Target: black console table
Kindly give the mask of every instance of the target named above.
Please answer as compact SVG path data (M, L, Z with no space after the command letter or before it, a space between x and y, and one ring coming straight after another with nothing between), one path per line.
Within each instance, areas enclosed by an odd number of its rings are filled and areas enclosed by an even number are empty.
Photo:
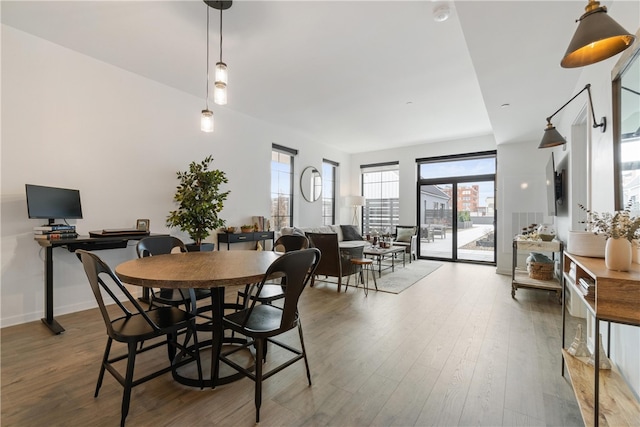
M55 334L59 334L65 330L54 318L53 289L53 247L66 247L70 253L78 249L82 249L90 251L108 249L125 248L129 240L139 240L151 234L118 234L118 235L98 237L80 236L76 238L68 239L45 240L35 239L39 245L45 248L44 269L45 303L45 317L40 320Z
M262 231L260 232L238 233L218 233L218 250L220 250L221 243L227 243L227 250L231 249L230 248L230 244L236 243L247 242L254 242L270 240L272 241L272 246L274 243L274 237L275 233L272 231Z

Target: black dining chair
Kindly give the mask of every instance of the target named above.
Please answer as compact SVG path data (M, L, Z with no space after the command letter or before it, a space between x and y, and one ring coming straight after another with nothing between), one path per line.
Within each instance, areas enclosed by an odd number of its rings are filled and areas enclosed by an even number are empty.
M151 293L149 301L150 307L167 305L178 307L184 305L186 311L191 311L196 314L197 306L197 301L211 296L210 290L206 289L174 289L162 288L158 290L149 287ZM170 236L150 236L140 240L136 245L136 251L139 258L166 254L170 254L176 249L182 252L187 252L186 248L183 242L176 237ZM194 295L196 301L192 301Z
M285 294L283 307L267 304L257 304L257 300L253 298L249 307L227 315L223 317L224 327L247 337L247 342L228 351L220 353L220 361L232 367L255 382L255 392L256 422L259 422L262 396L262 381L300 360L304 358L309 386L311 386L311 376L303 339L302 327L298 310L298 302L301 294L315 270L321 257L320 251L316 247L285 253L271 264L263 279L258 285L258 294L270 277L275 276L282 277ZM296 355L266 372L263 372L264 357L259 356L265 354L266 343L272 343ZM232 359L233 354L250 346L255 346L256 354L255 367L246 368ZM297 327L299 334L300 350L275 339L275 337Z
M188 363L197 362L198 380L202 383L202 373L194 315L173 306L156 307L145 311L128 291L109 266L93 253L78 249L76 253L80 258L106 327L108 337L96 387L94 397L98 397L106 369L124 388L121 409L121 426L124 426L129 409L132 388L138 385L175 369ZM167 344L169 364L154 372L133 380L136 355ZM110 357L112 341L126 343L128 350L126 354ZM107 309L103 293L108 294L120 310ZM164 336L165 339L137 350L139 343ZM124 376L117 370L114 364L126 359L126 372ZM180 344L177 339L179 332L186 330L184 343ZM124 294L131 309L121 302L117 294ZM181 350L180 359L174 358L176 350ZM187 346L192 337L193 345Z
M281 284L270 284L268 283L264 285L259 293L252 294L252 291L255 286L247 285L244 290L238 291L236 303L239 307L246 307L247 303L247 298L250 294L251 299L257 299L258 302L265 304L271 304L277 300L283 299L285 295ZM275 242L273 250L277 252L282 252L286 253L291 251L305 249L309 248L309 241L307 237L303 235L282 235Z

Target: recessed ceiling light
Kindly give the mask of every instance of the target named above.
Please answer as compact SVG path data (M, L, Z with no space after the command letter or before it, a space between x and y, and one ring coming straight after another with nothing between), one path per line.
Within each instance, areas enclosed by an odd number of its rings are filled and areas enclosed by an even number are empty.
M444 4L445 5L440 5L435 7L433 10L433 19L437 22L441 22L445 21L449 18L450 14L450 9L448 5Z

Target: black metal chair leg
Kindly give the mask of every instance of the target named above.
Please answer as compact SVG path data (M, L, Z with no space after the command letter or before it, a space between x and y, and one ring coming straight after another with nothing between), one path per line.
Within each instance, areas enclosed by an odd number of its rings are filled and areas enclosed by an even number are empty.
M99 391L101 387L103 380L105 371L105 367L108 362L108 359L112 343L112 338L109 337L107 341L103 358L98 379L95 392L93 397L98 397Z
M313 385L312 384L311 378L310 369L307 357L306 350L304 343L302 328L300 320L298 320L298 328L301 345L301 348L304 359L307 375L309 386Z
M128 352L127 365L123 396L121 414L121 427L124 427L126 418L128 414L132 387L136 353L136 343L128 343Z
M194 346L193 344L194 350L194 357L196 357L197 370L198 374L198 379L201 385L200 388L204 390L203 379L202 368L199 350L199 344L197 336L197 332L196 328L195 319L194 319L192 324L193 332L191 332L191 329L187 329L185 340L183 345L185 350L185 352L188 347L189 338L193 335Z
M256 423L259 423L262 392L263 361L258 358L255 364L255 396L256 418ZM263 354L264 348L266 343L266 339L256 339L255 342L257 354Z

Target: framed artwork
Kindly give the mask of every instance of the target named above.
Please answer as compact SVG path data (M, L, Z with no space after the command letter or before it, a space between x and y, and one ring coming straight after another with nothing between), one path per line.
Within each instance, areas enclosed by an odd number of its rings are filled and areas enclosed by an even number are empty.
M140 231L144 231L148 232L149 230L149 219L138 219L136 223L136 229Z

